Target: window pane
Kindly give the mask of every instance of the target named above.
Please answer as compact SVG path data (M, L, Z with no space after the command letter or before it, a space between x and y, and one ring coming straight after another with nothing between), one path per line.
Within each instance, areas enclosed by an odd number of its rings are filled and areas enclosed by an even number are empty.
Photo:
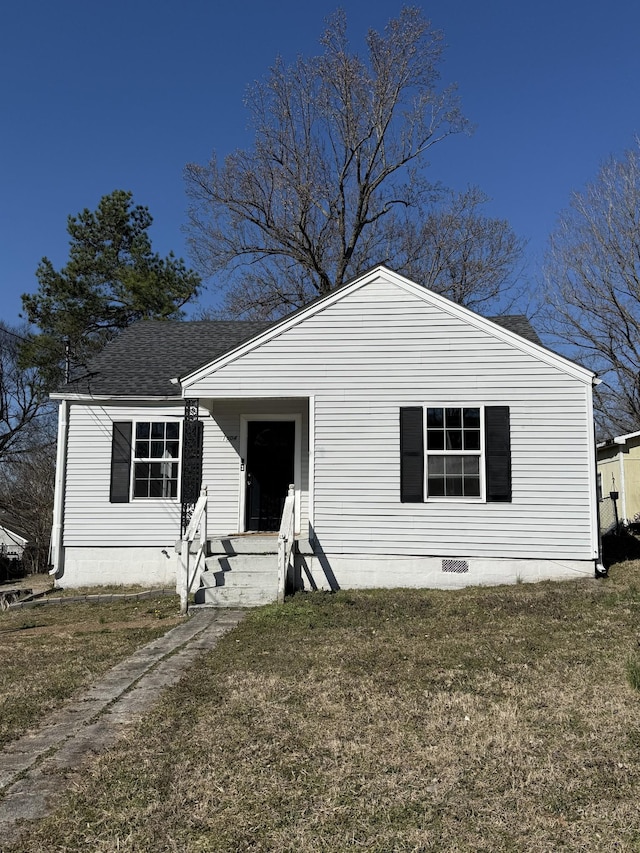
M480 496L480 482L479 477L471 477L465 476L464 481L464 492L465 496L476 497Z
M445 493L444 488L444 477L428 477L427 490L428 488L428 495L433 497L444 496Z
M427 448L433 450L444 450L444 430L427 430Z
M136 438L144 439L149 437L150 425L148 422L136 423Z
M463 457L446 457L446 470L447 476L458 475L462 475L463 465Z
M437 475L444 475L445 459L443 456L435 456L433 457L429 457L428 462L428 476Z
M149 475L149 463L135 463L134 474L135 479L148 479Z
M462 413L461 409L457 408L446 408L446 424L447 428L460 428L462 425Z
M160 441L151 441L151 448L150 457L155 459L158 458L163 458L164 454L165 447L164 442Z
M462 496L463 493L462 488L462 477L446 477L446 496Z
M465 429L480 429L480 412L479 408L465 408L463 416L464 418L463 425Z
M148 458L149 454L149 441L136 441L135 446L135 457L141 459Z
M166 438L176 440L179 438L179 424L175 422L170 422L166 424Z
M173 480L169 482L169 492L168 497L176 498L177 496L177 480Z
M165 427L164 423L151 423L151 437L154 439L164 439L164 427Z
M147 480L136 480L134 483L134 498L144 498L149 496L148 491L148 485L149 485Z
M179 443L176 441L167 441L166 445L166 449L169 455L173 458L177 458L179 454Z
M443 428L444 424L443 413L443 408L427 408L427 427L432 428Z
M480 450L480 434L479 430L465 430L464 435L464 448L468 450Z
M464 464L464 471L466 475L474 475L479 476L479 468L480 458L475 456L469 456L465 457Z
M163 497L163 493L162 488L163 480L150 480L150 488L149 497L158 498Z
M462 431L458 430L446 429L446 450L462 450Z

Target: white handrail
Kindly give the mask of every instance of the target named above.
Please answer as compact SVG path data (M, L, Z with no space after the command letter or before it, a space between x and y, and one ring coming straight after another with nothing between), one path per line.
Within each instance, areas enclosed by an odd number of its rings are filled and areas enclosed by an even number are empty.
M180 563L177 584L180 597L180 615L186 615L188 610L188 596L196 579L200 579L201 565L206 554L207 542L207 486L203 487L186 531L180 541ZM194 540L199 530L199 547L195 557L195 564L190 568L191 544Z
M280 604L284 602L286 580L291 560L295 538L295 487L291 483L285 501L278 539L278 591L277 600Z

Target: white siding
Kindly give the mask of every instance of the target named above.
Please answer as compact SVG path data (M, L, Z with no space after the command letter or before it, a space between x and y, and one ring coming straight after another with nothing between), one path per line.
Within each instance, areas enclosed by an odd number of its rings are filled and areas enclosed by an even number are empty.
M183 404L144 406L107 405L72 403L70 407L64 522L64 546L156 546L161 549L173 546L180 533L180 503L175 500L133 500L128 503L109 503L112 432L112 422L117 421L182 419L184 410Z
M589 419L590 386L556 366L502 340L380 278L313 315L269 341L192 383L187 395L214 399L214 411L220 398L315 396L314 533L326 554L385 554L589 560L595 557L592 524L592 429ZM513 502L508 504L441 501L401 505L399 493L399 407L424 404L465 405L506 405L510 407L513 481ZM220 493L230 509L226 524L238 515L233 503L237 479L237 454L233 471L227 449L224 475L210 469L208 476L221 476ZM236 432L231 420L224 429Z

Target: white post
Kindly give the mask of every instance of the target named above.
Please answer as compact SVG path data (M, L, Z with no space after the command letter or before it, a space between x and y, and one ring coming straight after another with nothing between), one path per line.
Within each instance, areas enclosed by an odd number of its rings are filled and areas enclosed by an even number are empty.
M180 615L183 616L187 615L188 609L188 587L189 565L189 552L190 546L187 538L183 538L181 542L181 549L179 562L180 582Z

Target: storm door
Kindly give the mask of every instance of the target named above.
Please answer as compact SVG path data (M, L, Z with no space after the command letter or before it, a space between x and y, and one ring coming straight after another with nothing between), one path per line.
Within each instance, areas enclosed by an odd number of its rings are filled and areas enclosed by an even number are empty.
M248 421L247 428L245 527L246 531L275 531L279 530L284 503L289 487L294 481L295 421Z

